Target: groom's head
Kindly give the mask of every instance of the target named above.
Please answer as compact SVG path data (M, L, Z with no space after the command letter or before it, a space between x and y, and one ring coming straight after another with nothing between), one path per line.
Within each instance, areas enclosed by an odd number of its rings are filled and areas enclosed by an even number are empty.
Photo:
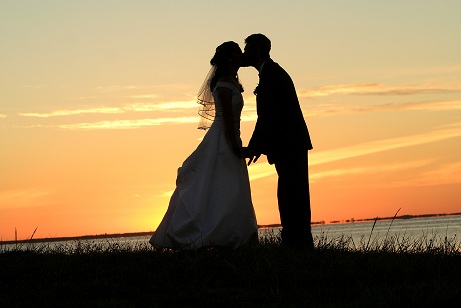
M259 62L263 62L270 57L271 42L265 35L257 33L259 34L253 34L249 36L245 39L245 46L244 57L246 61L248 66L256 66Z

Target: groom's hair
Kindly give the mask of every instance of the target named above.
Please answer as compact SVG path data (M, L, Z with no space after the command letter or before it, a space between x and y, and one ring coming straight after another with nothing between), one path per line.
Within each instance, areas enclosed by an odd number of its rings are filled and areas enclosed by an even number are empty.
M271 41L264 35L259 33L257 34L253 34L249 36L245 39L245 44L250 45L251 45L251 48L260 52L262 57L265 59L270 58L269 53L271 49Z

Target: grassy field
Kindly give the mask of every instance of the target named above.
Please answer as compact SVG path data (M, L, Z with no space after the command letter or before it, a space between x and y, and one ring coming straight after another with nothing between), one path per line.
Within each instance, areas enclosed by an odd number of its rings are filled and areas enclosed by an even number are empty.
M108 241L106 245L89 241L79 241L70 246L64 245L50 247L45 245L33 245L10 249L0 248L0 307L241 307L458 307L461 297L461 255L460 244L453 239L409 239L394 237L380 242L364 240L360 245L344 237L329 239L324 237L316 238L316 249L311 254L282 246L277 235L262 238L258 245L239 250L210 249L201 251L186 251L156 250L145 242L134 246L115 241Z

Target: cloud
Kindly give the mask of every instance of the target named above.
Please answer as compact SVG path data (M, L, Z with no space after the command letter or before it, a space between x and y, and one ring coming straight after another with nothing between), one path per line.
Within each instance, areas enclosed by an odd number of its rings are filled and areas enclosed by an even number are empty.
M408 187L421 186L444 185L458 184L461 183L461 162L448 163L444 164L435 164L435 159L429 159L425 160L422 160L410 162L406 162L399 164L393 164L374 166L351 168L338 169L323 171L310 174L310 178L311 184L329 177L360 175L381 174L402 172L408 170L422 168L427 171L420 172L415 171L411 177L404 180L395 180L378 183L380 187ZM371 183L366 183L362 185L374 185Z
M422 75L437 76L451 74L461 72L461 65L456 66L452 65L451 65L446 66L426 67L413 67L411 68L407 67L397 70L393 69L392 71L392 75L416 75L420 76Z
M40 89L42 88L49 87L46 85L41 84L38 84L34 85L25 85L24 88Z
M391 111L416 110L433 111L456 110L461 110L461 100L446 100L444 101L429 101L413 102L409 102L389 103L376 105L368 107L351 107L350 110L352 112L376 112Z
M461 82L457 81L452 83L437 84L433 83L429 84L408 85L396 86L386 86L378 83L352 84L330 85L298 90L298 95L301 100L301 106L305 115L309 117L316 117L347 114L393 111L406 110L425 110L430 111L457 110L461 110L461 101L459 98L439 100L430 100L408 102L408 98L406 101L398 102L375 104L368 102L364 104L363 100L356 102L336 97L327 101L314 98L317 98L338 95L345 95L357 97L362 96L389 97L393 96L396 97L421 95L436 94L461 93ZM306 102L306 99L313 98Z
M25 117L34 117L43 118L78 115L85 114L118 114L130 112L140 112L163 111L181 111L186 109L197 108L198 110L198 104L194 101L186 101L184 102L176 102L154 103L136 103L128 104L118 107L97 107L81 109L75 109L59 110L50 112L42 113L18 113L17 115Z
M166 124L175 124L194 123L198 123L198 117L173 117L171 118L143 119L129 120L125 120L103 121L87 123L68 124L64 124L53 126L64 129L79 130L111 129L131 129L144 127L151 126L156 126Z
M277 173L276 172L274 166L267 163L256 163L258 164L253 164L248 167L249 175L250 180L253 181L259 179L268 177L273 175Z
M301 104L303 110L303 114L308 117L318 117L335 115L379 112L396 111L408 111L412 110L429 111L461 110L461 100L447 100L439 101L434 100L430 101L410 102L389 103L366 106L339 104L328 103L306 104Z
M137 85L123 85L125 86L119 85L110 85L108 86L97 86L96 89L97 90L101 92L107 93L114 92L129 90L139 89L144 88L144 87Z
M350 84L332 85L317 87L312 88L314 89L299 89L297 93L300 98L321 97L338 94L351 95L362 95L369 96L373 95L378 96L397 96L408 95L429 94L433 94L455 92L461 92L461 84L456 83L454 84L447 84L443 86L434 84L409 85L399 86L386 86L375 83L369 83L367 84Z
M159 96L155 94L144 94L142 95L137 95L127 96L127 98L138 99L149 99L156 98Z
M135 103L127 104L117 107L99 107L80 109L70 109L58 110L50 112L40 113L17 113L18 116L27 117L46 118L71 116L89 114L123 114L134 113L163 112L178 113L193 109L199 110L199 105L195 100L187 101L155 103ZM168 124L198 123L200 119L198 115L191 117L164 117L136 119L108 120L70 124L51 125L41 124L25 126L15 126L26 128L52 128L92 130L97 129L128 129ZM241 122L255 121L257 117L256 112L255 100L251 100L246 104L241 116Z
M17 115L25 117L34 117L45 118L63 116L67 116L85 114L115 114L125 112L121 108L117 107L98 107L94 108L83 109L71 110L60 110L54 111L47 113L17 113Z
M85 100L96 99L99 97L97 96L79 96L81 97L76 97L73 99L80 100Z
M50 128L54 127L56 128L78 130L86 130L109 129L131 129L145 127L150 126L154 126L170 124L177 124L198 123L200 119L198 115L191 117L176 117L154 118L127 120L112 120L93 122L79 123L73 124L47 125L41 125L29 126L26 128L40 127L44 128L45 127ZM254 115L250 115L242 116L241 122L250 121L254 121L256 118L256 114Z
M246 112L241 114L241 122L255 122L257 120L257 116L256 112L252 113Z
M440 165L436 168L418 175L417 177L403 181L395 182L390 184L390 186L396 186L400 187L405 186L421 186L440 185L444 185L457 184L461 183L461 162L456 162L454 163L449 163Z
M317 172L310 175L311 182L315 182L328 177L332 177L352 175L367 174L371 174L391 172L399 172L405 170L418 168L426 166L435 160L430 159L428 160L422 160L410 162L406 162L399 164L393 164L374 166L361 167L351 168L337 169L325 171Z
M407 136L364 143L352 146L317 152L315 150L309 153L309 162L310 166L319 165L362 156L402 148L420 145L427 144L454 138L461 137L461 124L453 124L436 130L421 134ZM258 164L249 166L250 178L254 180L263 178L274 175L276 173L273 167L267 164ZM346 171L337 170L330 173L325 173L324 176L331 176L335 174L339 174ZM365 169L360 169L350 170L346 172L364 172Z
M8 117L6 115L2 114L0 114L0 119Z
M168 191L164 191L158 194L160 195L157 195L161 198L171 198L172 194L173 196L174 190L170 190Z
M461 100L448 100L444 101L426 101L420 102L398 103L391 103L380 105L378 105L373 108L374 110L383 111L408 110L421 110L432 111L455 110L461 110Z
M400 137L364 143L358 145L325 151L312 155L311 164L322 164L365 155L372 154L395 149L431 143L446 140L452 138L461 137L461 124L456 124L444 128L421 134Z
M12 204L23 206L32 206L30 205L37 206L44 205L45 200L44 197L47 197L55 192L48 190L36 189L32 188L30 189L16 190L4 191L0 191L0 209L5 209L11 207L11 203Z
M177 90L186 89L190 88L190 85L180 84L159 84L155 85L114 85L98 86L94 88L101 93L112 93L124 91L140 90L163 89L161 90L170 89ZM156 95L154 94L147 94L150 95Z
M135 103L127 105L124 109L128 111L140 112L161 111L173 111L171 110L180 111L190 109L197 109L198 111L199 106L196 101L186 101L182 102L169 102L153 104L151 103Z
M359 91L363 91L363 89L369 89L379 87L379 84L373 84L353 84L333 85L317 87L310 90L306 89L300 89L297 91L298 97L302 98L305 97L318 97L327 96L335 94L350 94L355 93Z
M382 91L359 92L353 93L353 95L365 95L386 96L395 96L408 95L429 94L438 94L452 92L455 90L443 89L421 89L401 88L397 88L395 89L386 89Z

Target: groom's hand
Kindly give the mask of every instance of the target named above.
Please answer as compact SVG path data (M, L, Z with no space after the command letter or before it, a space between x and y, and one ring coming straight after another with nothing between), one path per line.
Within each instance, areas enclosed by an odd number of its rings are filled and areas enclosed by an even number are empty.
M250 163L255 163L259 158L261 155L262 154L248 148L243 148L243 154L244 158L248 158L249 160L247 164L248 166L252 164Z
M256 162L259 158L261 155L261 153L256 153L258 154L252 155L253 156L249 157L248 156L249 160L247 164L248 166L252 164L250 163L256 163Z

